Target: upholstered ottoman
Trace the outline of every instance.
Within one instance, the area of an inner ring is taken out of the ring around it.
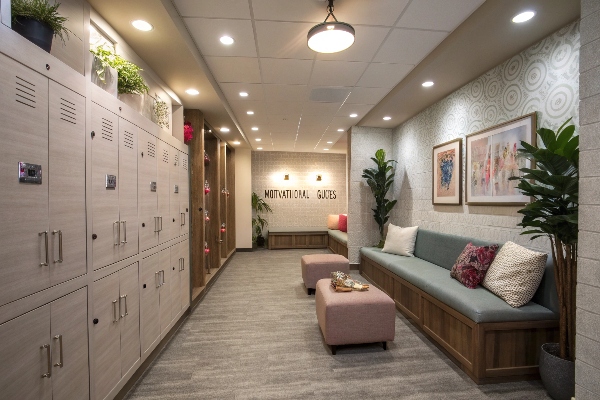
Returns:
[[[301,268],[303,281],[309,295],[314,292],[318,280],[331,277],[331,272],[340,271],[345,273],[349,273],[349,260],[342,256],[337,254],[314,254],[310,255],[304,255],[301,259]]]
[[[316,289],[316,310],[318,322],[326,343],[331,346],[332,355],[336,355],[336,349],[338,345],[382,342],[384,350],[388,347],[386,341],[393,341],[395,336],[395,303],[388,295],[371,285],[368,291],[336,292],[331,286],[331,279],[322,279],[317,282]]]

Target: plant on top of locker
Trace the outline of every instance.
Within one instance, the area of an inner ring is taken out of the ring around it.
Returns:
[[[49,52],[52,42],[52,37],[57,36],[65,45],[65,36],[67,40],[71,31],[64,26],[68,18],[62,16],[57,12],[60,2],[52,5],[46,0],[12,0],[11,9],[11,18],[13,29],[17,32],[45,50]],[[36,21],[46,26],[37,26],[30,25],[32,21]]]
[[[140,74],[141,68],[138,66],[126,60],[114,52],[101,46],[94,49],[90,49],[91,53],[100,60],[102,69],[97,71],[98,75],[101,80],[103,79],[106,67],[111,67],[117,70],[118,76],[118,94],[136,94],[141,95],[149,93],[149,89],[144,80]]]

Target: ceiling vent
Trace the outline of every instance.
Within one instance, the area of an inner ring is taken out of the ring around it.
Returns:
[[[315,102],[340,103],[344,101],[351,92],[349,89],[343,88],[314,88],[310,93],[309,100]]]

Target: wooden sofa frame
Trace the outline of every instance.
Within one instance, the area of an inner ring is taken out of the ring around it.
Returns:
[[[540,348],[543,343],[558,341],[558,320],[479,323],[475,322],[373,261],[361,254],[360,273],[395,300],[396,308],[420,330],[476,383],[480,384],[535,379],[539,379],[538,362]]]
[[[348,251],[347,244],[344,243],[338,240],[330,235],[328,235],[328,246],[329,250],[336,254],[338,254],[348,258]]]

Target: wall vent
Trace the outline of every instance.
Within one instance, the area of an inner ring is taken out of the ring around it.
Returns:
[[[35,84],[32,83],[16,75],[15,88],[15,100],[20,103],[32,108],[36,108],[36,100],[35,102],[36,95]]]
[[[165,149],[163,149],[163,156],[162,161],[166,163],[170,162],[169,161],[169,151]]]
[[[124,131],[124,146],[128,148],[133,149],[134,147],[133,133],[127,132],[129,131]]]
[[[102,122],[101,135],[103,139],[113,142],[113,124],[110,120],[103,118],[102,117]]]
[[[61,97],[60,108],[60,119],[64,121],[68,122],[72,124],[77,124],[77,114],[75,104]]]
[[[339,103],[342,103],[348,96],[352,92],[348,89],[344,88],[331,88],[325,87],[323,88],[316,88],[311,91],[309,96],[309,100],[313,102]]]
[[[147,149],[148,156],[155,158],[156,156],[156,146],[154,143],[150,142],[148,142],[148,151]]]

